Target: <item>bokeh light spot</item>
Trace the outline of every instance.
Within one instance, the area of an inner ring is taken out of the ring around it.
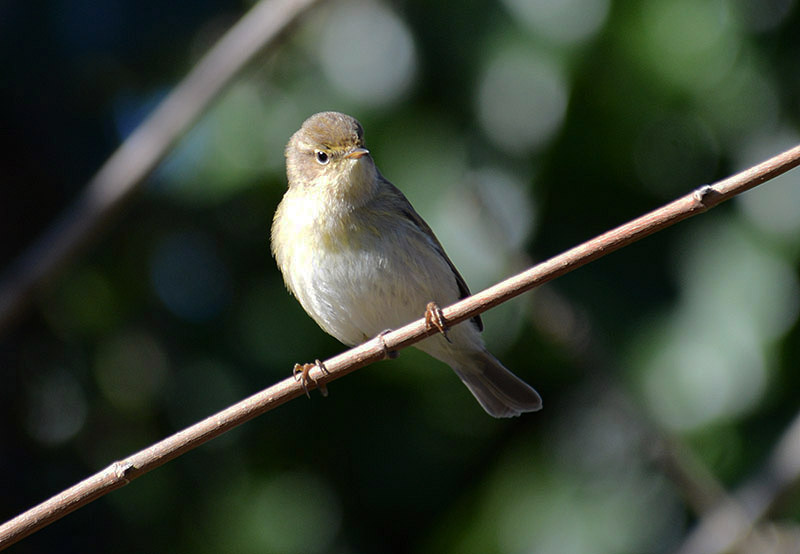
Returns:
[[[63,280],[55,297],[43,304],[42,309],[48,320],[56,329],[68,335],[75,332],[89,336],[103,333],[107,329],[114,326],[120,316],[120,301],[107,275],[95,267],[81,266],[70,272]]]
[[[504,2],[511,12],[536,33],[545,36],[558,43],[579,43],[592,37],[601,29],[606,20],[609,9],[609,0],[505,0]]]
[[[561,126],[565,115],[568,101],[568,86],[558,67],[549,61],[522,51],[507,49],[499,52],[490,60],[481,77],[477,96],[479,120],[488,135],[497,146],[513,154],[523,154],[543,146]]]
[[[645,369],[645,393],[650,409],[661,423],[674,430],[692,430],[714,422],[739,415],[747,411],[763,393],[766,384],[765,363],[763,356],[751,337],[749,342],[730,337],[726,340],[675,328],[654,351]],[[674,327],[690,324],[686,319],[681,319]]]
[[[774,178],[768,184],[753,191],[737,197],[736,203],[746,217],[761,229],[781,238],[793,246],[800,244],[800,174],[795,170]],[[739,164],[743,169],[800,143],[800,137],[795,131],[781,130],[765,134],[754,134],[740,156]]]
[[[378,105],[388,104],[402,96],[411,86],[416,70],[416,56],[413,38],[405,24],[382,4],[375,2],[350,2],[337,4],[322,28],[322,33],[319,39],[319,55],[323,71],[332,84],[344,94],[365,104]]]
[[[643,42],[638,54],[646,57],[646,65],[657,73],[670,84],[696,91],[706,91],[717,83],[731,68],[738,54],[739,42],[727,2],[720,0],[697,2],[690,0],[675,0],[667,2],[651,2],[643,4],[643,19],[638,28]]]
[[[644,394],[653,413],[667,427],[679,430],[693,430],[712,423],[741,416],[760,400],[768,384],[768,353],[772,344],[798,320],[800,287],[791,267],[772,253],[763,249],[736,226],[707,223],[684,241],[680,263],[681,299],[673,313],[667,315],[653,341],[645,340],[639,347],[646,357],[643,370]]]
[[[105,396],[113,405],[122,410],[133,412],[142,410],[151,404],[163,386],[168,370],[168,361],[165,353],[160,345],[151,335],[143,332],[127,332],[106,340],[100,344],[95,361],[95,372],[99,386]]]
[[[283,472],[263,481],[249,484],[246,490],[235,496],[235,504],[228,513],[229,518],[220,522],[224,527],[221,537],[232,536],[237,538],[236,548],[231,549],[229,543],[224,550],[233,550],[247,554],[251,553],[310,554],[332,551],[333,541],[341,525],[342,509],[335,493],[327,483],[314,474],[295,472]]]
[[[27,408],[25,416],[25,425],[31,437],[46,446],[55,446],[66,442],[78,433],[83,426],[88,412],[86,396],[80,384],[71,373],[61,368],[55,368],[40,374],[27,390]]]

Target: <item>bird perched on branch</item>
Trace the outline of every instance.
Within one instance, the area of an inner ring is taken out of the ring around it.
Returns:
[[[438,305],[447,306],[470,294],[468,287],[433,232],[401,192],[381,175],[365,145],[362,126],[356,119],[338,112],[322,112],[309,117],[291,138],[286,148],[288,188],[275,214],[271,232],[272,251],[289,290],[322,329],[350,347],[419,318],[425,310],[426,320],[442,332],[425,339],[414,346],[449,365],[492,417],[509,417],[541,409],[541,398],[535,390],[512,373],[487,351],[480,336],[483,326],[479,316],[448,329]]]

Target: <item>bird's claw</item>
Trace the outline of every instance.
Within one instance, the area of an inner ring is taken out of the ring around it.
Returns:
[[[435,328],[441,333],[448,342],[452,342],[449,338],[447,334],[448,329],[444,315],[442,310],[437,303],[432,301],[427,304],[425,314],[425,324],[427,329]]]
[[[309,373],[312,368],[317,367],[325,374],[329,373],[324,364],[318,359],[313,363],[308,363],[302,364],[296,363],[293,368],[292,373],[295,380],[299,380],[307,397],[310,398],[308,383],[313,382],[314,386],[321,391],[322,396],[327,397],[328,393],[327,387],[324,383],[320,383],[311,377]]]

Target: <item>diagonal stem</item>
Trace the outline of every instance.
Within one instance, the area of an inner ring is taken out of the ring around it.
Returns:
[[[148,117],[107,160],[89,182],[82,193],[32,246],[19,257],[4,273],[0,282],[0,333],[27,307],[39,286],[53,279],[62,267],[103,230],[110,220],[130,201],[146,179],[181,137],[212,103],[240,71],[261,52],[276,45],[283,34],[299,17],[320,0],[261,0],[235,26],[228,31]]]
[[[747,170],[709,186],[704,186],[664,206],[605,233],[444,309],[445,322],[451,325],[470,319],[495,306],[616,250],[687,218],[712,208],[720,203],[800,165],[800,145]],[[0,526],[0,550],[57,520],[67,514],[213,438],[304,393],[303,383],[290,377],[211,416],[109,467],[36,506]],[[392,352],[405,348],[439,331],[422,318],[399,329],[383,333],[371,340],[313,367],[309,374],[311,384],[320,387],[366,365],[389,357]]]

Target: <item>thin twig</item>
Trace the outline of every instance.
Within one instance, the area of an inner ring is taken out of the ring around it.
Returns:
[[[727,200],[800,165],[800,145],[735,175],[709,186],[704,186],[662,207],[588,241],[456,304],[444,310],[444,316],[449,323],[461,322],[485,310],[473,311],[478,306],[488,309],[603,256],[694,215],[706,211]]]
[[[649,432],[654,458],[662,472],[669,478],[683,498],[685,502],[698,518],[703,517],[719,504],[725,501],[729,498],[727,491],[706,465],[699,460],[688,446],[676,438],[667,435],[651,426]]]
[[[453,324],[469,319],[501,303],[609,253],[689,217],[707,210],[800,164],[800,145],[790,150],[741,173],[710,186],[705,186],[658,209],[550,259],[528,270],[448,307],[442,310],[446,321]],[[302,383],[290,377],[252,396],[109,467],[0,526],[0,550],[78,508],[217,436],[304,393]],[[361,345],[323,362],[324,370],[317,365],[308,373],[311,381],[322,386],[359,368],[387,357],[387,353],[405,348],[437,332],[434,328],[428,328],[422,318],[399,329],[381,335]]]
[[[747,540],[749,535],[760,521],[771,512],[781,497],[800,482],[800,412],[778,441],[761,471],[706,514],[686,539],[676,554],[719,554],[733,551],[735,547]]]
[[[240,70],[264,49],[275,46],[279,38],[298,17],[319,0],[262,0],[231,28],[151,114],[110,157],[89,182],[80,196],[50,227],[6,272],[0,285],[0,334],[28,306],[37,288],[53,278],[57,271],[100,231],[141,186],[144,180]]]

